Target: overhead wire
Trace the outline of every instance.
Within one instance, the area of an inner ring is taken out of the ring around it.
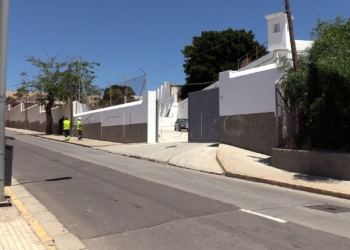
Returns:
[[[194,58],[198,57],[210,51],[218,48],[235,40],[240,38],[243,35],[237,35],[237,36],[230,40],[213,47],[202,52],[196,55],[191,57],[191,59]],[[184,62],[185,61],[189,59],[185,59],[180,61],[179,61],[170,65],[166,66],[147,74],[148,75],[150,75],[166,69],[177,65]],[[106,71],[95,68],[93,68],[104,73],[119,77],[124,79],[123,75],[116,74]],[[184,83],[182,84],[191,85],[198,85],[202,84],[215,83],[213,82],[203,82],[199,83]],[[261,27],[262,25],[266,25],[266,22],[260,24],[255,26],[251,29],[252,31],[256,29]],[[273,20],[281,16],[284,13],[280,13],[282,14],[278,15],[272,19],[270,20]],[[150,82],[148,83],[155,84],[161,84],[163,83],[154,82]],[[266,42],[262,44],[266,44]],[[132,79],[134,78],[129,78]]]
[[[212,50],[216,49],[240,38],[243,35],[238,35],[232,39],[220,44],[216,46],[206,50],[194,56],[191,56],[191,59],[194,58],[198,57]],[[180,61],[153,71],[152,72],[147,74],[148,75],[150,75],[166,69],[172,67],[173,67],[190,59],[185,59]],[[95,69],[103,73],[119,77],[124,79],[126,78],[129,80],[133,79],[140,76],[136,76],[132,78],[123,76],[123,75],[113,73],[103,70],[94,67],[94,69]],[[187,85],[198,85],[203,84],[214,83],[215,81],[211,82],[191,83],[183,83],[182,85],[186,84]],[[249,30],[254,30],[261,27],[262,25],[266,25],[266,23],[262,23],[258,25]],[[285,12],[283,12],[280,14],[270,20],[273,20],[281,16]],[[156,84],[163,84],[158,82],[151,82],[153,81],[147,83]],[[267,43],[266,41],[263,45]],[[137,69],[136,71],[133,72],[137,72]]]
[[[243,35],[239,35],[234,38],[228,41],[211,48],[196,55],[191,57],[191,59],[202,55],[203,54],[207,53],[207,52],[215,49],[233,41],[241,37]],[[171,65],[164,67],[158,70],[154,71],[150,73],[149,74],[149,75],[165,69],[176,65],[185,61],[183,60],[181,61],[180,61]],[[258,28],[263,25],[266,25],[266,22],[264,22],[264,24],[262,23],[256,26],[249,30],[253,30]],[[270,20],[273,20],[281,16],[283,14],[281,14]]]

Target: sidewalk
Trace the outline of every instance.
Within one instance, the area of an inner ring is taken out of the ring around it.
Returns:
[[[64,136],[52,135],[48,136],[40,132],[18,129],[6,128],[6,130],[39,137],[78,145],[106,151],[111,153],[169,164],[177,166],[215,174],[225,174],[226,176],[269,184],[326,195],[342,198],[350,199],[350,181],[343,181],[293,173],[274,168],[270,166],[270,156],[257,153],[224,144],[202,143],[190,143],[186,142],[186,134],[170,132],[164,134],[161,143],[151,144],[124,144],[102,141],[88,139],[84,139],[80,141],[75,137],[71,138],[69,142],[64,142]],[[16,207],[0,207],[0,249],[7,249],[11,250],[20,249],[56,249],[55,245],[52,239],[30,213],[26,213],[27,209],[20,201],[21,197],[17,198],[10,187],[6,187],[7,194],[11,196],[12,202]],[[79,245],[77,241],[74,243]]]
[[[217,159],[218,161],[225,171],[227,176],[248,180],[270,184],[320,194],[332,196],[341,198],[350,199],[350,181],[344,181],[313,176],[290,172],[275,168],[270,165],[270,156],[257,153],[224,144],[220,144],[217,153]]]
[[[0,249],[9,250],[15,250],[20,249],[25,250],[29,249],[36,250],[43,250],[47,249],[36,235],[28,224],[24,217],[20,215],[18,210],[13,206],[8,206],[6,207],[0,207]]]
[[[5,187],[5,194],[8,199],[9,197],[12,205],[0,206],[0,249],[7,250],[55,250],[56,248],[53,240],[42,227],[27,209],[15,194],[10,187]],[[18,182],[13,181],[15,185]]]
[[[60,141],[63,143],[68,143],[97,149],[120,155],[149,160],[195,170],[217,174],[225,174],[222,168],[216,160],[216,152],[219,144],[207,143],[187,143],[187,132],[182,134],[179,132],[164,132],[161,139],[161,143],[148,144],[144,143],[125,144],[88,139],[78,140],[77,137],[71,137],[69,141],[65,142],[63,136],[55,135],[45,135],[45,133],[27,130],[10,128],[5,129],[22,134],[25,134],[52,140]],[[172,140],[176,142],[168,142]]]
[[[215,159],[218,146],[218,144],[208,143],[198,143],[176,142],[162,142],[164,143],[150,144],[127,145],[111,146],[102,148],[102,150],[112,153],[136,158],[149,160],[161,163],[164,163],[176,166],[214,174],[225,174],[222,168]]]
[[[122,144],[118,143],[86,139],[80,141],[74,136],[68,143],[104,150],[112,153],[169,164],[180,167],[192,169],[199,171],[217,174],[225,174],[226,176],[259,182],[321,194],[333,196],[341,198],[350,199],[350,181],[345,181],[323,178],[284,171],[270,166],[270,156],[261,154],[224,144],[204,143],[190,143],[186,142],[187,134],[173,131],[163,133],[161,143],[149,144]],[[39,132],[20,129],[6,128],[8,130],[20,133],[32,135],[48,139],[60,141],[64,140],[63,136],[53,135],[48,136]]]
[[[58,135],[46,135],[45,133],[41,132],[33,131],[29,130],[21,129],[10,128],[6,127],[6,130],[19,133],[19,134],[23,134],[30,135],[43,138],[57,141],[61,141],[67,143],[69,143],[87,147],[102,147],[116,145],[121,145],[120,143],[116,143],[112,142],[95,140],[89,139],[78,140],[78,138],[76,137],[71,137],[70,141],[66,142],[65,142],[65,138],[62,134],[62,136]]]
[[[270,156],[261,154],[224,144],[202,143],[189,143],[179,137],[180,132],[168,132],[169,134],[165,134],[161,143],[151,144],[123,144],[94,140],[86,139],[79,141],[75,138],[71,138],[70,143],[102,150],[117,154],[169,164],[185,168],[193,169],[199,171],[217,174],[225,174],[226,176],[269,184],[336,197],[350,199],[350,181],[345,181],[323,178],[284,171],[270,166]],[[49,139],[63,141],[63,137],[54,135],[48,136],[38,132],[11,128],[5,128],[12,131],[38,136]],[[187,135],[182,135],[185,140]],[[170,142],[173,138],[175,142]]]

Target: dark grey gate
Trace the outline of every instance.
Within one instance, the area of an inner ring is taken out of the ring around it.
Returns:
[[[219,142],[219,125],[220,121],[219,116],[219,88],[214,88],[216,89],[212,89],[189,93],[188,100],[188,110],[189,128],[188,137],[189,142]]]

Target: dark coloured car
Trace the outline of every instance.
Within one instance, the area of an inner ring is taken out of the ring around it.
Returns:
[[[188,119],[177,119],[174,125],[174,130],[177,131],[182,131],[180,130],[184,129],[188,131]]]

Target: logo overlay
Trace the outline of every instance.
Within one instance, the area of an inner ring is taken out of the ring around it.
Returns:
[[[244,116],[239,114],[240,115],[231,115],[226,117],[224,121],[224,129],[227,134],[234,137],[238,137],[242,136],[247,133],[248,127],[248,121]]]

